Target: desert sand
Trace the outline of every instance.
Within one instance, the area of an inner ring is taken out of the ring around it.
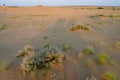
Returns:
[[[2,27],[0,30],[0,65],[2,65],[5,63],[10,63],[9,67],[5,70],[1,70],[0,73],[0,80],[52,80],[51,77],[54,73],[58,76],[59,76],[59,80],[86,80],[86,78],[91,76],[92,74],[98,80],[103,80],[102,75],[105,71],[109,71],[115,74],[116,76],[116,80],[120,80],[120,52],[119,43],[117,49],[116,46],[116,41],[120,42],[120,7],[102,7],[105,9],[98,9],[98,7],[83,7],[75,6],[71,7],[67,6],[61,7],[51,7],[39,6],[35,6],[33,7],[0,7],[0,26]],[[44,77],[40,75],[38,72],[35,76],[35,77],[28,75],[24,75],[19,67],[21,66],[19,66],[21,59],[17,59],[13,56],[21,49],[26,45],[30,45],[34,46],[35,50],[41,49],[44,45],[48,44],[50,45],[54,45],[60,48],[65,43],[70,45],[73,47],[69,50],[64,52],[68,53],[67,54],[67,57],[63,64],[62,64],[57,67],[51,68],[47,75]],[[103,51],[109,55],[111,60],[117,61],[116,62],[118,67],[114,67],[108,64],[104,65],[101,65],[97,64],[96,60],[98,55],[101,51]],[[94,48],[94,54],[92,55],[84,55],[84,57],[82,60],[78,59],[78,53],[83,51],[82,50],[87,46],[93,46]],[[70,28],[75,25],[77,25],[78,24],[86,24],[92,27],[92,30],[88,31],[83,30],[71,31]],[[91,59],[91,67],[89,68],[84,65],[86,65],[86,61],[87,59]],[[112,17],[96,16],[98,15],[112,15],[114,16]],[[117,15],[117,17],[113,17],[116,15]],[[47,39],[44,38],[47,37]]]

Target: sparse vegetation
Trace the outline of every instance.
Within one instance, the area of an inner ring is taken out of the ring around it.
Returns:
[[[115,75],[113,73],[109,72],[105,72],[103,75],[103,79],[106,80],[116,80],[115,77]]]
[[[63,50],[70,50],[72,47],[71,46],[67,44],[63,44],[62,47]]]
[[[94,48],[91,46],[87,46],[83,51],[84,53],[90,55],[94,53]]]
[[[100,54],[98,56],[97,60],[98,64],[107,64],[109,60],[109,55],[104,52],[100,52]]]
[[[115,18],[120,18],[120,15],[110,14],[111,15],[103,14],[98,14],[100,15],[95,15],[95,17],[102,17]]]
[[[82,30],[84,30],[89,31],[93,29],[88,25],[76,25],[72,27],[71,26],[71,31]]]
[[[81,51],[79,54],[78,52],[78,59],[82,59],[84,55]]]
[[[19,17],[19,16],[14,15],[14,16],[7,17],[10,19],[15,19]]]
[[[120,42],[119,41],[115,41],[115,46],[116,48],[120,48]]]
[[[65,57],[65,53],[60,50],[59,48],[55,47],[43,48],[43,50],[41,51],[37,51],[39,52],[34,53],[33,49],[26,47],[28,48],[25,47],[20,54],[19,52],[18,55],[15,57],[19,57],[23,56],[24,57],[20,65],[21,65],[21,69],[22,69],[24,73],[28,73],[37,69],[49,68],[51,65],[51,64],[55,63],[59,63],[63,62],[63,61]]]
[[[33,37],[31,37],[29,39],[31,43],[33,41]]]

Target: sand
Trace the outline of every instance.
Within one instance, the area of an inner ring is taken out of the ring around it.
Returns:
[[[84,80],[88,77],[92,75],[94,75],[95,76],[97,80],[102,80],[101,76],[103,72],[108,71],[112,72],[117,76],[116,80],[120,79],[120,48],[117,49],[115,46],[115,41],[120,41],[120,17],[111,18],[112,17],[102,17],[100,16],[96,17],[96,15],[118,15],[120,16],[120,7],[115,7],[114,6],[115,10],[113,10],[113,7],[102,7],[105,9],[96,9],[99,7],[75,7],[77,6],[69,7],[70,6],[64,7],[51,7],[39,6],[35,6],[33,7],[0,7],[0,25],[4,26],[4,29],[0,30],[0,63],[1,65],[6,62],[10,62],[12,64],[10,64],[8,69],[4,71],[0,71],[0,80],[52,80],[51,77],[53,73],[57,74],[59,76],[60,80]],[[14,58],[14,55],[27,44],[34,46],[35,50],[40,49],[46,44],[54,45],[59,47],[60,49],[63,43],[66,43],[72,46],[72,50],[66,51],[68,57],[62,65],[56,68],[52,68],[49,72],[49,74],[44,78],[39,75],[39,74],[35,76],[37,77],[32,78],[28,75],[23,75],[21,69],[19,68],[21,59],[18,59]],[[114,60],[116,61],[118,65],[117,67],[113,67],[107,64],[102,66],[96,63],[96,59],[98,55],[101,51],[103,51],[110,55],[110,59]],[[83,59],[80,61],[77,57],[78,53],[83,51],[82,50],[87,46],[93,46],[95,51],[93,55],[85,55]],[[92,28],[92,30],[88,32],[89,31],[81,30],[75,31],[71,31],[70,28],[77,24],[89,24]],[[85,67],[85,62],[90,58],[92,62],[92,66],[89,68]],[[44,39],[45,36],[49,37],[47,38],[49,39]],[[32,43],[30,40],[32,37]]]

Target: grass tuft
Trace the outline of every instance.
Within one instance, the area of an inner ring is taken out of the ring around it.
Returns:
[[[84,56],[85,55],[81,52],[79,53],[78,54],[78,59],[82,59]]]
[[[5,25],[0,25],[0,30],[3,30],[5,27]]]
[[[62,47],[63,50],[70,50],[72,47],[71,46],[67,44],[63,44]]]
[[[109,55],[104,52],[100,52],[100,54],[98,56],[97,60],[98,64],[107,64],[109,60]]]
[[[91,67],[92,63],[91,65],[91,59],[88,59],[86,62],[86,67]]]
[[[103,79],[106,80],[115,80],[115,75],[113,73],[109,72],[105,72],[103,75]]]
[[[91,46],[87,46],[83,51],[84,53],[90,55],[94,53],[94,48]]]

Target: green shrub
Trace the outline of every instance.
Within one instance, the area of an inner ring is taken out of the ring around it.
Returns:
[[[94,48],[91,46],[87,46],[83,51],[84,53],[89,55],[94,53]]]
[[[109,72],[105,72],[103,75],[103,79],[106,80],[115,80],[115,75],[114,74]]]
[[[107,64],[109,60],[109,55],[105,54],[107,53],[101,52],[98,56],[97,60],[98,64]]]

